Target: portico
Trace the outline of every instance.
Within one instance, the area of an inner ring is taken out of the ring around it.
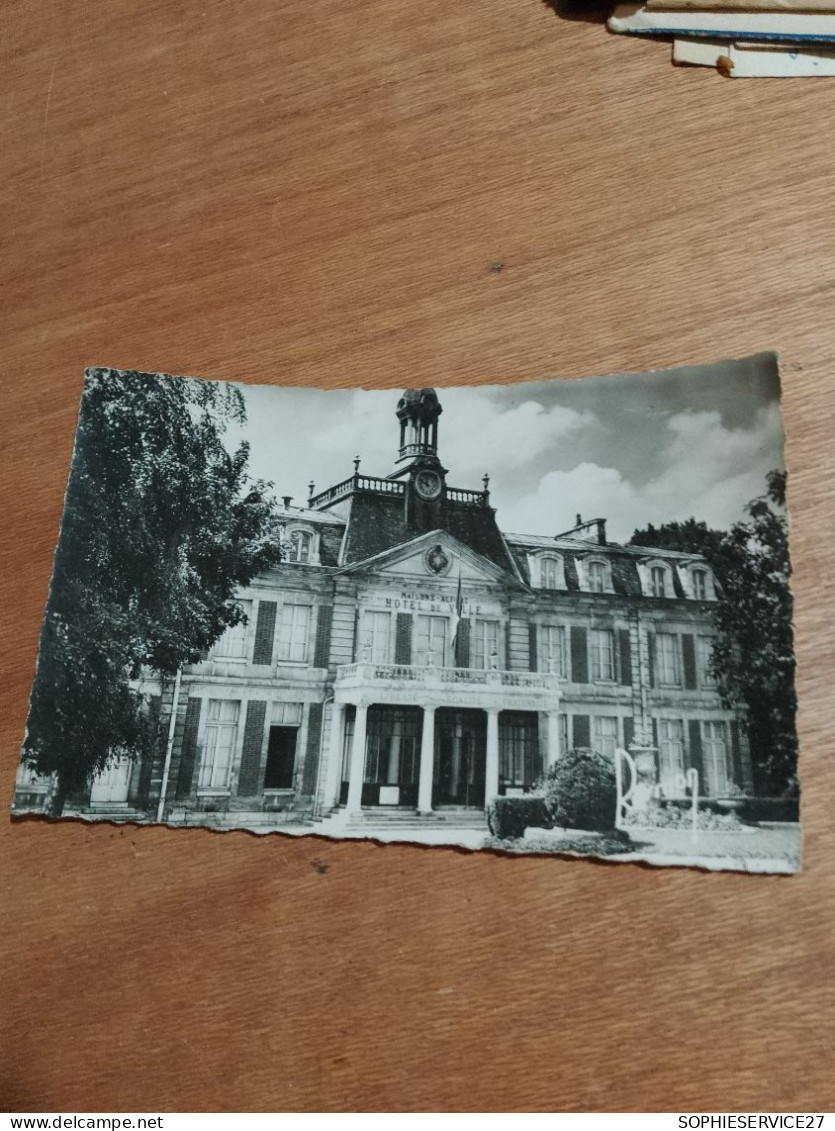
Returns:
[[[379,664],[366,662],[341,666],[336,673],[330,764],[343,766],[342,789],[332,777],[328,786],[333,804],[341,796],[348,813],[357,813],[367,804],[397,805],[428,814],[441,805],[483,809],[500,791],[501,742],[499,733],[503,716],[517,722],[528,716],[533,720],[530,734],[536,739],[536,717],[546,717],[545,769],[560,757],[558,714],[560,697],[558,677],[546,673]],[[387,724],[385,708],[399,708]]]

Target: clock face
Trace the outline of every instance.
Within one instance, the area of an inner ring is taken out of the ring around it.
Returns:
[[[435,472],[428,470],[419,471],[415,478],[415,486],[418,493],[423,499],[434,499],[440,495],[442,487],[441,479]]]

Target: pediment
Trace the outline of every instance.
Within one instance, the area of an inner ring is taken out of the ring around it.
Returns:
[[[340,570],[342,574],[373,573],[379,576],[408,579],[413,582],[442,582],[446,580],[456,583],[460,575],[462,582],[511,585],[518,588],[526,588],[516,576],[469,548],[447,532],[436,530]]]

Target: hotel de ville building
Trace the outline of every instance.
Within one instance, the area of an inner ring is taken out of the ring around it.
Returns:
[[[203,662],[186,667],[176,681],[143,683],[159,711],[159,738],[151,757],[116,762],[73,808],[132,819],[264,828],[337,819],[356,825],[378,821],[483,823],[485,805],[495,796],[529,789],[567,748],[591,748],[612,756],[617,746],[653,748],[659,784],[672,794],[680,793],[687,768],[698,768],[701,794],[724,797],[733,786],[751,789],[750,758],[740,712],[724,708],[710,671],[714,579],[705,560],[688,554],[609,543],[602,518],[550,537],[502,532],[487,487],[459,486],[443,461],[439,430],[442,408],[434,389],[406,390],[392,415],[393,472],[385,478],[362,475],[358,459],[351,475],[296,507],[286,498],[279,514],[286,553],[280,565],[238,595],[247,621],[227,631]]]

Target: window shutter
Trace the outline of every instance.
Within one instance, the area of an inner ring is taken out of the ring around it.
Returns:
[[[455,663],[458,668],[470,668],[471,640],[471,627],[469,619],[464,618],[459,621],[457,628],[455,654]]]
[[[178,801],[189,797],[191,790],[197,751],[197,740],[202,699],[198,698],[189,698],[187,702],[175,796]]]
[[[695,640],[693,634],[683,634],[681,638],[683,655],[684,685],[686,689],[693,690],[697,688],[697,675],[695,649]]]
[[[631,658],[630,635],[629,629],[619,629],[618,634],[620,662],[620,683],[624,685],[632,686],[632,669]]]
[[[575,715],[573,718],[573,742],[574,748],[589,748],[591,745],[590,732],[590,716],[586,715]]]
[[[529,622],[529,671],[534,672],[538,671],[537,652],[537,625],[533,622]]]
[[[647,632],[649,678],[649,685],[651,688],[656,686],[656,654],[655,635],[651,632]]]
[[[351,654],[354,661],[358,661],[362,658],[359,653],[359,608],[355,609],[353,630],[352,647]]]
[[[700,721],[691,719],[688,723],[689,735],[689,744],[690,766],[696,769],[699,775],[699,792],[701,796],[705,796],[705,787],[703,757],[703,752]]]
[[[315,642],[314,661],[313,666],[317,668],[325,668],[329,667],[332,618],[333,613],[331,606],[318,606],[318,612]]]
[[[632,716],[627,716],[624,720],[624,744],[628,751],[628,749],[634,738],[634,720]]]
[[[249,700],[247,707],[243,741],[241,762],[238,779],[237,796],[252,797],[260,793],[260,781],[261,758],[266,710],[266,700]]]
[[[396,613],[395,651],[395,663],[408,666],[412,664],[412,629],[413,619],[410,613]]]
[[[268,665],[272,663],[277,607],[277,602],[271,601],[259,600],[253,656],[253,664],[260,665]]]
[[[658,725],[658,721],[655,717],[652,720],[652,742],[654,747],[657,748],[659,747]]]
[[[572,626],[570,635],[571,643],[571,659],[572,681],[576,683],[589,683],[589,677],[587,631],[585,627],[577,626]]]
[[[323,708],[323,703],[312,703],[309,708],[308,720],[307,744],[302,779],[302,794],[312,796],[316,790],[321,739]]]
[[[735,719],[730,722],[732,764],[733,780],[738,787],[742,788],[744,779],[743,777],[740,745],[739,722]]]

